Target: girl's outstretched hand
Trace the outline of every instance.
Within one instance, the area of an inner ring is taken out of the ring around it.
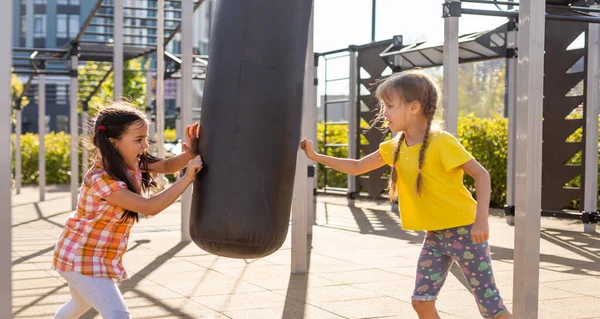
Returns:
[[[313,143],[312,141],[305,138],[303,138],[300,144],[301,149],[305,151],[306,156],[311,160],[315,160],[317,154],[315,153]]]
[[[192,181],[195,179],[197,173],[202,169],[203,165],[201,157],[198,155],[193,159],[189,161],[184,178],[186,178]]]
[[[197,122],[192,125],[186,127],[185,134],[185,138],[186,142],[182,143],[182,150],[192,156],[198,155],[198,142],[200,135],[200,124]]]

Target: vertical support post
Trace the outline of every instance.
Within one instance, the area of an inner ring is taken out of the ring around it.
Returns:
[[[357,103],[358,99],[357,95],[358,87],[358,53],[353,46],[349,46],[349,86],[348,107],[347,111],[348,117],[348,152],[347,157],[350,159],[356,159],[358,154],[357,147],[358,116],[357,107]],[[347,175],[348,195],[348,205],[353,207],[357,193],[357,177],[349,174]]]
[[[22,149],[21,145],[22,125],[22,111],[20,107],[16,110],[15,139],[15,186],[16,194],[20,194],[21,187],[22,181]]]
[[[148,69],[146,72],[146,97],[145,99],[146,113],[149,120],[149,135],[150,141],[155,142],[156,138],[155,133],[156,130],[155,125],[155,118],[153,121],[152,100],[152,92],[153,86],[152,88],[153,75]]]
[[[193,66],[193,35],[194,5],[193,0],[182,0],[182,23],[181,30],[182,34],[181,51],[182,62],[181,67],[182,77],[178,84],[178,87],[181,93],[181,98],[180,111],[182,135],[185,141],[185,131],[188,126],[192,124],[193,114],[192,110],[193,86],[192,72]],[[183,192],[181,200],[181,240],[186,242],[191,241],[189,225],[192,202],[192,185]]]
[[[514,317],[518,319],[533,318],[538,318],[539,276],[539,268],[541,209],[542,146],[544,69],[545,21],[545,1],[529,0],[522,0],[519,7],[519,42],[517,104],[516,177],[515,200],[516,207],[515,218],[514,283]]]
[[[34,0],[26,0],[26,27],[25,25],[26,33],[25,37],[26,41],[26,47],[30,48],[34,46],[33,40],[34,22]],[[8,43],[12,43],[12,41],[10,42],[6,42]]]
[[[184,139],[185,133],[182,128],[183,124],[182,113],[183,112],[182,107],[182,79],[175,79],[176,87],[176,99],[175,104],[176,114],[175,123],[176,139]],[[182,78],[183,76],[183,69],[182,71]]]
[[[77,111],[78,107],[78,99],[77,95],[78,91],[78,67],[79,49],[77,43],[72,49],[71,55],[70,104],[70,113],[69,120],[70,124],[71,146],[70,162],[71,166],[71,178],[70,182],[71,200],[71,208],[72,210],[76,209],[77,204],[79,180],[79,173],[78,152],[79,148],[78,137],[78,126],[79,120]]]
[[[165,123],[164,116],[164,68],[165,70],[164,61],[164,0],[157,0],[157,16],[158,20],[157,25],[157,52],[156,50],[157,58],[156,91],[156,111],[157,151],[157,155],[160,159],[165,157],[164,142],[164,127]]]
[[[88,102],[84,102],[82,106],[82,121],[83,125],[82,134],[82,142],[83,140],[82,149],[82,170],[84,174],[87,172],[89,164],[89,154],[87,146],[88,146],[89,133],[91,125],[89,116],[88,114],[89,106]]]
[[[46,123],[46,93],[45,74],[40,74],[38,78],[38,133],[39,139],[38,162],[39,178],[38,176],[39,196],[39,200],[40,202],[45,200],[46,174],[45,147]]]
[[[122,99],[123,91],[123,59],[124,61],[123,44],[124,40],[123,33],[124,20],[123,15],[123,0],[114,0],[114,17],[113,38],[113,74],[114,78],[113,101],[119,101]]]
[[[319,55],[314,53],[312,54],[313,76],[313,81],[310,86],[311,90],[309,97],[311,103],[308,108],[304,110],[307,114],[309,123],[305,132],[305,136],[312,141],[317,141],[317,111],[318,77],[317,71]],[[316,162],[307,159],[308,171],[308,206],[307,229],[307,235],[312,236],[313,229],[316,219],[316,190],[318,186],[318,166]],[[312,24],[309,30],[309,36],[314,35]],[[312,45],[310,41],[308,45]],[[310,50],[314,51],[314,47]]]
[[[293,200],[292,207],[292,235],[291,272],[294,274],[306,274],[308,271],[308,231],[307,223],[308,213],[308,196],[306,193],[309,188],[307,172],[308,161],[304,151],[299,146],[298,148],[294,184]],[[305,62],[304,84],[303,97],[303,107],[301,121],[302,135],[307,134],[307,130],[310,125],[309,113],[305,110],[312,105],[313,96],[312,91],[308,88],[313,87],[314,76],[312,71],[313,39],[312,33],[313,27],[313,15],[312,12],[309,24],[307,48]],[[314,12],[314,6],[311,11]]]
[[[461,2],[456,0],[447,0],[443,5],[444,28],[443,67],[443,118],[445,125],[447,131],[452,134],[457,135],[458,105],[458,81],[459,49],[458,37],[459,29],[459,20],[461,9]]]
[[[517,79],[517,57],[516,53],[518,32],[515,26],[511,31],[510,27],[507,34],[507,57],[506,61],[507,77],[507,92],[505,93],[507,97],[508,123],[508,143],[507,166],[507,184],[505,213],[507,224],[514,225],[515,203],[515,180],[516,176],[515,169],[515,163],[516,155],[515,151],[516,141],[516,123],[517,119],[516,115],[517,91],[516,81]]]
[[[303,110],[302,135],[316,142],[316,103],[315,99],[316,93],[316,84],[315,79],[317,75],[316,70],[316,64],[314,50],[314,29],[311,15],[311,21],[309,25],[308,33],[307,50],[305,66],[305,73]],[[315,199],[314,188],[316,177],[315,162],[306,158],[307,168],[307,173],[306,196],[307,194],[306,219],[307,235],[312,236],[313,225],[315,220]]]
[[[371,38],[371,42],[375,42],[376,34],[376,6],[377,0],[372,0],[372,17]]]
[[[587,60],[587,97],[585,105],[586,120],[585,131],[585,160],[584,197],[584,232],[595,232],[598,220],[597,197],[598,185],[597,181],[598,169],[598,109],[600,101],[600,24],[588,23]],[[600,5],[590,6],[597,9]]]
[[[2,156],[0,159],[0,182],[4,183],[5,187],[0,187],[0,257],[0,318],[12,318],[12,280],[11,269],[12,265],[11,236],[12,223],[11,188],[11,173],[12,169],[11,156]],[[12,11],[13,1],[7,1],[3,6],[3,10],[0,10],[0,26],[3,32],[0,32],[0,43],[5,43],[0,48],[0,89],[0,105],[11,105],[11,63],[12,59],[11,48],[8,44],[12,43]],[[10,120],[12,111],[10,107],[3,107],[6,117],[0,116],[0,119],[4,119],[0,125],[0,149],[6,150],[10,151],[11,145],[10,141],[11,129],[11,125]]]

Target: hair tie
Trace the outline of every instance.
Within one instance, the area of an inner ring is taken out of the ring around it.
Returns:
[[[107,128],[103,125],[99,125],[97,129],[100,131],[105,131],[106,129]]]
[[[420,167],[418,171],[419,173],[420,175],[422,173],[422,169]]]

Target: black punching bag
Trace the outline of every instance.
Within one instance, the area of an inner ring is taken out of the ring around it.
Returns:
[[[271,254],[280,248],[286,237],[289,224],[297,153],[300,138],[305,60],[309,25],[313,0],[220,0],[217,4],[215,25],[211,35],[211,45],[201,115],[200,153],[205,167],[195,180],[189,230],[193,241],[203,250],[220,256],[236,258],[258,258]]]

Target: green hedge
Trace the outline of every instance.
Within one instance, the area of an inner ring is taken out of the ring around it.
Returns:
[[[492,186],[491,203],[492,207],[502,207],[506,202],[507,156],[508,130],[508,120],[498,115],[491,118],[477,118],[471,115],[458,118],[458,138],[465,147],[490,173]],[[347,144],[347,126],[328,126],[327,133],[327,144]],[[327,187],[346,187],[346,175],[332,170],[327,170]],[[347,147],[327,148],[327,154],[333,156],[346,157]],[[323,153],[323,139],[324,123],[318,123],[318,151]],[[474,180],[469,176],[465,174],[465,186],[475,195],[475,189]],[[567,142],[581,142],[583,137],[580,129],[570,136]],[[581,153],[577,153],[567,164],[582,165]],[[577,188],[581,186],[581,178],[577,177],[565,186]],[[319,164],[319,187],[323,188],[324,184],[323,166]],[[578,209],[580,201],[576,200],[572,202],[569,208]]]
[[[52,132],[45,135],[46,171],[46,184],[66,184],[70,182],[70,155],[71,151],[70,144],[70,135],[63,132],[57,133]],[[37,134],[28,133],[21,136],[22,160],[22,185],[33,184],[38,184],[39,172],[38,166],[39,160],[39,138]],[[13,178],[15,167],[15,134],[11,136],[12,149],[12,158]],[[79,153],[79,163],[81,163],[81,150]]]

